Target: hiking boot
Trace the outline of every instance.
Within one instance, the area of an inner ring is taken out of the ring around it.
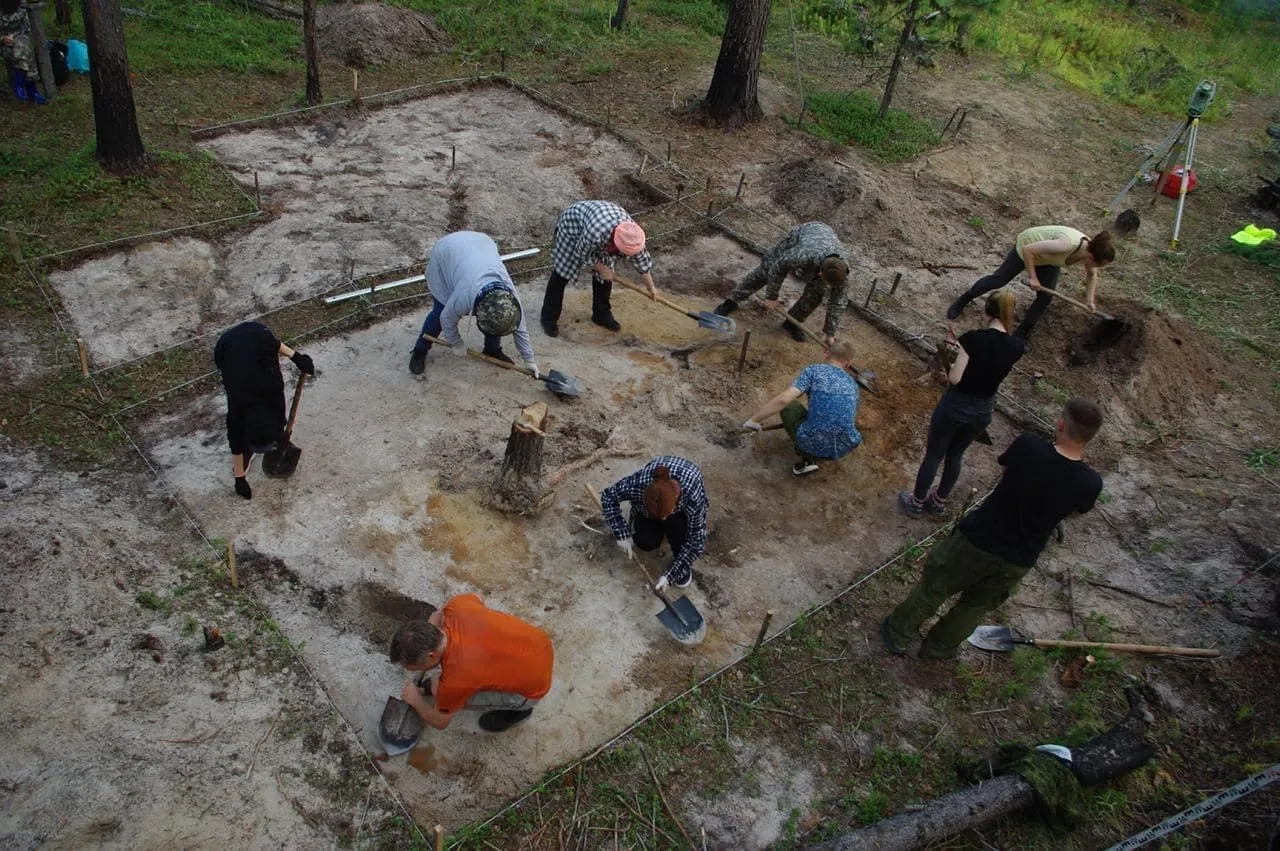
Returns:
[[[785,331],[797,342],[805,342],[807,339],[803,329],[798,325],[789,319],[783,322],[781,328]]]
[[[940,498],[937,494],[936,490],[931,490],[923,502],[923,509],[935,517],[940,517],[945,516],[947,509],[946,505],[947,500]]]
[[[985,427],[975,436],[974,440],[977,442],[988,446],[993,445],[993,440],[988,431]]]
[[[924,503],[916,498],[912,492],[908,491],[902,491],[899,495],[898,500],[900,505],[908,517],[915,518],[920,517],[924,509]]]
[[[801,459],[794,464],[792,470],[793,474],[797,476],[801,476],[809,474],[818,470],[819,466],[816,462],[805,459]]]
[[[493,733],[502,732],[514,725],[525,720],[531,716],[533,708],[519,710],[493,710],[483,713],[478,720],[481,729]]]
[[[880,624],[879,631],[880,638],[883,646],[886,651],[894,655],[905,656],[908,648],[904,645],[898,643],[893,636],[889,628],[887,619]]]
[[[722,303],[715,308],[713,312],[717,315],[724,316],[728,316],[737,310],[739,306],[737,302],[730,298],[726,298]]]
[[[946,318],[953,321],[959,318],[967,306],[970,300],[965,294],[961,296],[951,303],[946,312]]]
[[[554,338],[559,336],[558,321],[544,318],[541,318],[540,321],[543,332],[549,337]]]
[[[593,312],[591,319],[593,323],[614,332],[620,331],[621,326],[610,312],[597,313]]]
[[[514,366],[514,361],[500,348],[493,351],[486,350],[482,352],[485,356],[504,363]]]
[[[411,354],[409,365],[409,371],[414,375],[422,375],[425,370],[427,352],[414,350]]]

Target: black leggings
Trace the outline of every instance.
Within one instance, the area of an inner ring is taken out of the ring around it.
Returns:
[[[664,537],[669,541],[673,554],[678,554],[684,546],[687,535],[688,518],[684,512],[675,512],[663,520],[654,520],[637,512],[634,520],[633,540],[636,547],[643,551],[655,551],[661,544]]]
[[[919,468],[914,487],[913,494],[917,500],[925,500],[941,463],[942,476],[937,489],[938,498],[945,500],[954,488],[961,472],[963,455],[974,439],[991,421],[992,399],[980,399],[950,389],[938,404],[930,420],[925,455]]]

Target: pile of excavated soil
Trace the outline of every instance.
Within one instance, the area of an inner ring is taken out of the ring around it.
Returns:
[[[409,61],[421,56],[450,51],[453,46],[444,30],[438,27],[431,16],[405,8],[371,4],[337,3],[320,7],[317,12],[317,46],[322,55],[339,61],[345,66],[358,68]]]

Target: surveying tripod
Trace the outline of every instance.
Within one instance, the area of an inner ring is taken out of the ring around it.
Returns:
[[[1178,202],[1170,245],[1170,250],[1177,250],[1179,242],[1178,238],[1188,189],[1200,118],[1211,103],[1216,92],[1216,86],[1212,81],[1202,80],[1189,100],[1186,118],[1172,130],[1166,139],[1143,161],[1129,181],[1103,211],[1104,216],[1109,215],[1119,204],[1139,180],[1146,180],[1152,171],[1160,171],[1161,175],[1154,186],[1153,204],[1177,169],[1179,157],[1184,153]],[[1167,158],[1168,168],[1161,169]]]

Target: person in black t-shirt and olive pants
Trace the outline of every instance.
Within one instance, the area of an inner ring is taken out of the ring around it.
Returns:
[[[997,487],[980,507],[963,519],[949,537],[931,548],[917,585],[881,625],[881,637],[888,651],[903,654],[923,623],[953,594],[961,597],[926,635],[919,649],[920,659],[949,659],[987,613],[1004,602],[1035,563],[1057,524],[1073,513],[1090,511],[1102,489],[1102,478],[1082,460],[1085,447],[1102,425],[1102,413],[1094,402],[1078,397],[1069,400],[1056,424],[1053,444],[1023,433],[997,459],[1006,469]]]
[[[925,455],[919,468],[913,490],[900,492],[899,503],[908,516],[919,517],[926,510],[937,517],[945,514],[947,499],[960,475],[963,455],[974,439],[990,424],[997,390],[1016,362],[1027,350],[1027,340],[1010,335],[1016,304],[1015,295],[1007,289],[1001,289],[987,297],[985,312],[990,320],[985,328],[967,332],[958,339],[960,351],[948,374],[949,387],[943,395],[930,420]],[[942,468],[941,480],[936,489],[931,489],[940,464]]]

